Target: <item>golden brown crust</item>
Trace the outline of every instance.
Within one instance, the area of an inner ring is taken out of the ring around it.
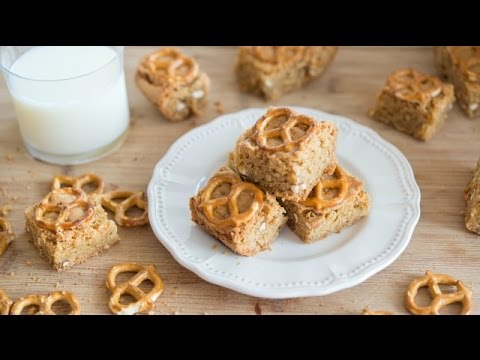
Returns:
[[[199,70],[196,60],[183,54],[177,49],[166,48],[158,51],[145,57],[139,65],[136,73],[135,80],[138,87],[147,98],[151,102],[156,105],[161,114],[168,120],[174,122],[180,121],[202,113],[208,101],[208,94],[210,86],[210,80],[207,75]]]
[[[145,265],[134,263],[125,263],[114,266],[107,275],[106,287],[110,290],[112,294],[109,301],[109,308],[114,314],[121,315],[133,315],[139,313],[150,311],[154,308],[155,302],[163,291],[164,285],[163,281],[160,277],[154,265]],[[133,277],[126,282],[121,284],[116,284],[116,279],[119,273],[130,272],[137,273]],[[146,294],[138,287],[146,280],[151,281],[153,285],[152,289]],[[121,296],[125,294],[132,296],[137,301],[127,304],[122,304],[120,301]]]
[[[442,274],[434,274],[430,271],[426,271],[426,275],[415,279],[409,286],[406,293],[405,304],[406,308],[412,313],[418,315],[439,315],[440,309],[452,303],[461,302],[462,306],[461,315],[469,315],[472,309],[472,294],[471,290],[464,286],[462,282],[448,275]],[[432,300],[429,306],[425,307],[418,306],[415,302],[415,298],[419,289],[423,287],[428,287]],[[452,285],[456,287],[457,291],[452,293],[443,293],[438,285]]]

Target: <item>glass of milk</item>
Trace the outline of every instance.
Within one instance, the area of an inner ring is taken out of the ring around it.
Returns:
[[[28,152],[35,158],[51,163],[63,165],[85,163],[103,157],[120,146],[126,136],[129,125],[129,112],[123,64],[123,47],[107,46],[1,46],[0,50],[0,67],[3,71],[15,107],[21,135]]]

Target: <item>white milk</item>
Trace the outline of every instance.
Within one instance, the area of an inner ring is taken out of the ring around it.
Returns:
[[[112,48],[104,46],[90,46],[86,47],[74,46],[57,47],[53,46],[33,47],[23,54],[12,64],[9,71],[19,76],[9,83],[23,139],[27,145],[40,152],[56,155],[75,155],[93,151],[109,145],[126,132],[129,122],[129,113],[122,59]]]

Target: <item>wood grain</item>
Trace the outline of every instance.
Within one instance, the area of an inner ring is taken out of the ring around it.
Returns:
[[[106,273],[115,264],[128,261],[156,264],[165,283],[165,290],[155,306],[158,314],[259,314],[284,313],[359,314],[363,308],[407,313],[403,305],[405,291],[412,278],[423,275],[426,269],[453,275],[474,289],[474,313],[480,313],[480,279],[478,272],[480,261],[480,238],[465,229],[463,218],[464,205],[463,190],[469,180],[480,153],[480,120],[468,120],[455,106],[442,130],[428,143],[419,142],[367,117],[367,112],[388,74],[399,67],[410,67],[434,74],[432,48],[410,47],[342,47],[329,71],[304,89],[285,96],[269,105],[294,105],[314,108],[348,117],[375,130],[402,151],[410,161],[422,193],[421,217],[410,244],[401,257],[385,270],[358,286],[324,297],[277,300],[257,299],[207,283],[177,263],[156,238],[148,226],[140,229],[120,229],[121,242],[105,253],[69,271],[60,273],[50,270],[31,244],[24,230],[24,209],[38,200],[47,192],[52,176],[59,173],[76,175],[90,170],[104,176],[108,189],[119,185],[134,190],[146,190],[154,166],[178,137],[195,127],[219,116],[213,103],[220,100],[226,113],[252,107],[266,107],[264,100],[238,92],[233,71],[236,49],[232,47],[185,47],[184,52],[195,56],[212,79],[211,100],[206,114],[192,120],[176,124],[167,123],[138,91],[133,82],[134,70],[141,57],[154,48],[128,47],[125,59],[132,124],[128,139],[119,151],[104,159],[86,165],[60,167],[33,160],[23,148],[9,95],[4,83],[0,82],[0,186],[7,194],[0,192],[0,207],[8,202],[14,205],[9,217],[18,236],[0,260],[0,285],[13,299],[33,293],[47,293],[53,290],[68,290],[77,294],[84,314],[108,314],[108,293],[105,287]]]

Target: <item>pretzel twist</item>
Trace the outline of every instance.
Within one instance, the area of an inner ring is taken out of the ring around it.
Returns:
[[[118,315],[131,315],[148,311],[154,308],[154,303],[163,291],[164,284],[157,271],[154,265],[147,266],[135,263],[125,263],[114,266],[109,272],[107,276],[106,286],[112,293],[109,302],[109,306],[112,312]],[[129,280],[122,284],[116,284],[116,279],[119,274],[125,272],[132,272],[137,273]],[[153,288],[146,294],[138,287],[144,280],[150,280],[153,284]],[[129,304],[124,304],[120,303],[120,297],[125,294],[131,295],[136,301]]]
[[[211,179],[208,184],[201,197],[200,206],[204,211],[205,217],[212,223],[220,227],[231,226],[237,226],[253,217],[257,211],[261,209],[264,199],[264,195],[262,191],[252,183],[244,182],[235,174],[220,174]],[[238,197],[245,191],[250,191],[253,195],[253,200],[249,207],[244,212],[240,213],[238,206]],[[231,185],[229,193],[224,196],[212,199],[213,192],[220,186],[227,183]],[[214,209],[222,206],[227,206],[230,214],[227,218],[221,219],[215,216]]]
[[[299,201],[302,205],[313,208],[315,211],[319,212],[324,209],[333,207],[340,204],[345,198],[348,193],[350,186],[350,182],[344,170],[337,164],[334,174],[337,179],[329,180],[331,179],[322,180],[315,186],[310,194],[305,200]],[[327,189],[338,189],[338,194],[334,197],[330,199],[325,199],[323,191]]]
[[[144,68],[150,77],[156,82],[166,81],[175,82],[181,82],[188,83],[193,81],[199,75],[199,68],[197,63],[194,59],[183,54],[178,49],[170,48],[166,48],[155,52],[146,58]]]
[[[73,177],[61,175],[54,176],[51,186],[51,190],[59,189],[66,186],[71,187],[77,189],[82,189],[84,185],[91,184],[96,185],[96,189],[88,193],[88,195],[97,194],[102,194],[104,190],[104,182],[102,178],[95,174],[91,173],[88,173],[77,177]]]
[[[270,108],[257,122],[255,126],[254,138],[259,148],[272,152],[281,151],[289,151],[294,147],[304,142],[314,131],[317,125],[315,120],[309,117],[295,113],[294,111],[288,108]],[[294,139],[292,135],[295,128],[300,130],[304,133]],[[275,139],[279,140],[279,144],[269,144],[270,139]],[[273,122],[279,119],[279,123],[273,123],[273,126],[268,126]]]
[[[61,188],[50,192],[35,208],[35,222],[41,228],[56,232],[60,229],[67,230],[78,226],[90,219],[94,214],[94,206],[89,200],[86,194],[81,189],[69,188]],[[57,214],[57,218],[48,218],[46,215],[50,213]]]
[[[25,307],[32,306],[37,306],[38,310],[34,315],[57,315],[52,309],[53,304],[59,301],[63,301],[69,304],[71,308],[69,315],[80,315],[80,305],[74,294],[69,292],[61,291],[56,291],[51,293],[47,296],[39,295],[32,295],[20,298],[15,302],[11,308],[10,313],[12,315],[21,315],[21,314]]]
[[[133,192],[120,190],[116,190],[102,195],[101,201],[103,206],[113,212],[116,223],[121,226],[130,227],[141,226],[148,223],[148,209],[146,201],[144,199],[144,192]],[[135,206],[144,211],[140,216],[136,217],[127,216],[126,213],[128,209]],[[120,202],[115,202],[114,199],[125,199]]]
[[[394,91],[395,96],[403,100],[421,103],[428,101],[441,93],[442,89],[442,82],[436,77],[425,75],[411,69],[402,69],[396,71],[389,77],[388,82],[389,87]]]
[[[407,290],[405,304],[407,309],[414,314],[419,315],[438,315],[441,308],[442,308],[452,303],[461,302],[462,306],[461,315],[468,315],[472,309],[472,294],[471,290],[464,286],[462,282],[448,275],[442,274],[434,274],[428,270],[425,276],[417,278],[410,284]],[[420,287],[428,287],[432,300],[429,306],[425,307],[418,306],[415,302],[415,298]],[[457,291],[452,293],[442,293],[439,284],[456,286]]]

